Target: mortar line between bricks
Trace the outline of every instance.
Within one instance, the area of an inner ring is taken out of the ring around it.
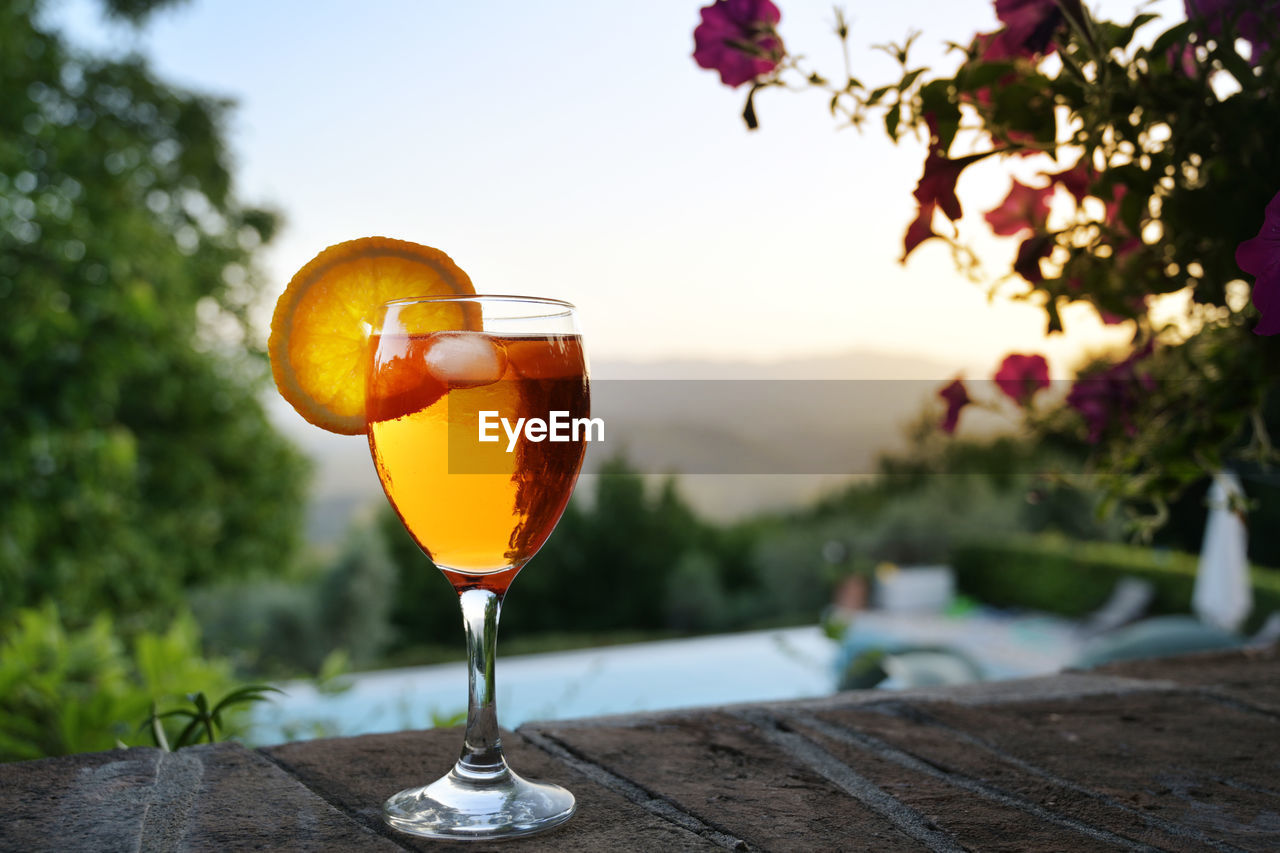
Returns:
[[[1158,853],[1159,849],[1099,827],[1095,827],[1075,818],[1052,811],[1042,806],[965,774],[942,770],[931,763],[874,737],[833,725],[806,714],[795,714],[793,719],[834,740],[875,755],[905,768],[940,780],[951,786],[979,795],[1007,807],[1013,808],[1043,820],[1072,830],[1093,840],[1144,853]]]
[[[522,727],[516,732],[528,742],[562,763],[574,769],[594,782],[663,819],[729,850],[740,851],[751,849],[746,841],[714,826],[677,805],[668,798],[656,794],[594,761],[550,733],[533,732]]]
[[[1244,713],[1263,716],[1273,721],[1280,721],[1280,713],[1259,707],[1226,694],[1222,694],[1211,688],[1199,687],[1201,688],[1189,688],[1187,692]]]
[[[400,849],[414,853],[416,848],[409,846],[403,836],[381,821],[368,819],[358,812],[348,808],[340,802],[336,802],[313,788],[301,779],[294,771],[293,767],[260,748],[253,751],[277,767],[303,788],[355,823],[390,841]]]
[[[737,709],[727,713],[754,726],[768,742],[778,747],[786,754],[820,775],[865,806],[883,817],[899,830],[937,853],[958,853],[969,849],[959,844],[951,835],[936,828],[921,813],[889,794],[820,746],[797,732],[783,730],[774,717],[763,711]]]
[[[1255,785],[1226,777],[1216,776],[1208,776],[1209,779],[1229,787],[1246,792],[1259,794],[1280,800],[1280,791],[1273,789]]]
[[[874,712],[894,716],[915,724],[940,729],[956,740],[980,750],[1024,772],[1134,817],[1151,827],[1181,840],[1195,842],[1225,853],[1245,853],[1242,849],[1206,835],[1198,829],[1173,822],[1127,805],[1108,795],[1096,791],[1007,752],[972,733],[952,726],[910,703],[887,702],[874,709]]]

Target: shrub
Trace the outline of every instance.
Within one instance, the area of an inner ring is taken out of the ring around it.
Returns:
[[[1151,608],[1154,613],[1189,613],[1198,560],[1196,555],[1112,543],[1084,542],[1046,535],[970,541],[957,546],[950,557],[960,591],[991,605],[1034,609],[1075,617],[1084,615],[1103,604],[1121,577],[1135,577],[1152,583],[1155,593]],[[1252,569],[1254,608],[1245,627],[1253,629],[1270,613],[1280,610],[1280,571],[1256,567]]]
[[[121,743],[132,745],[150,743],[149,735],[140,728],[156,702],[161,711],[181,701],[182,695],[199,691],[216,696],[224,695],[234,686],[228,661],[201,658],[197,625],[188,614],[179,614],[164,633],[139,632],[128,647],[118,639],[111,617],[102,614],[83,629],[68,630],[55,606],[48,604],[42,607],[17,611],[0,646],[0,761],[22,760],[77,752],[107,750]],[[224,715],[222,729],[234,735],[244,728],[240,708]],[[170,740],[176,740],[182,725],[176,720],[165,723]]]
[[[320,620],[321,647],[326,655],[338,649],[344,650],[355,666],[375,661],[391,639],[390,615],[396,594],[396,569],[388,554],[383,537],[370,527],[359,527],[350,534],[338,559],[319,584],[317,608]]]
[[[666,600],[666,622],[669,627],[682,632],[711,632],[724,630],[732,626],[733,618],[730,601],[721,582],[719,567],[713,558],[701,551],[690,551],[680,557],[667,581]]]
[[[204,630],[206,650],[213,654],[226,656],[233,660],[237,671],[256,676],[287,676],[315,672],[324,658],[318,602],[314,584],[269,579],[254,579],[194,591],[189,595],[192,609]]]
[[[267,579],[231,583],[191,593],[192,608],[205,631],[208,649],[233,658],[239,671],[257,676],[292,676],[318,673],[329,656],[341,650],[354,666],[375,662],[393,635],[389,617],[397,595],[395,566],[390,561],[383,537],[369,526],[352,528],[335,560],[315,577],[294,581]],[[423,569],[437,574],[422,558]]]

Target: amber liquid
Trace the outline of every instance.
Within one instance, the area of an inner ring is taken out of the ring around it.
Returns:
[[[479,442],[480,412],[496,412],[514,427],[518,418],[549,420],[553,411],[568,412],[571,419],[589,417],[589,390],[581,341],[577,335],[537,336],[500,336],[477,332],[455,333],[375,337],[366,404],[368,438],[376,468],[389,501],[416,542],[457,587],[504,588],[547,539],[568,502],[582,462],[587,432],[581,430],[577,441],[531,441],[522,432],[508,453],[508,434],[500,425],[489,432],[497,442]],[[444,338],[463,342],[462,352],[469,357],[480,347],[479,367],[433,358]]]

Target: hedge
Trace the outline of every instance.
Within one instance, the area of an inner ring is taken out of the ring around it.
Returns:
[[[951,560],[959,591],[982,602],[999,607],[1025,608],[1080,618],[1104,604],[1120,578],[1133,577],[1151,582],[1155,594],[1149,613],[1189,613],[1198,560],[1198,555],[1113,543],[1077,541],[1050,535],[969,540],[953,547]],[[1254,605],[1244,630],[1253,631],[1272,613],[1280,610],[1280,570],[1251,567]]]

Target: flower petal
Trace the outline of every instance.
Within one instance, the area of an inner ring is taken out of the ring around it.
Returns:
[[[947,410],[940,427],[948,434],[953,434],[957,426],[961,410],[972,402],[962,379],[958,378],[939,390],[938,394],[947,404]]]
[[[700,10],[701,22],[694,32],[695,47],[693,57],[699,66],[719,72],[722,82],[731,87],[736,87],[765,75],[777,68],[785,54],[785,48],[774,27],[780,19],[780,12],[770,0],[716,0],[713,4]]]

